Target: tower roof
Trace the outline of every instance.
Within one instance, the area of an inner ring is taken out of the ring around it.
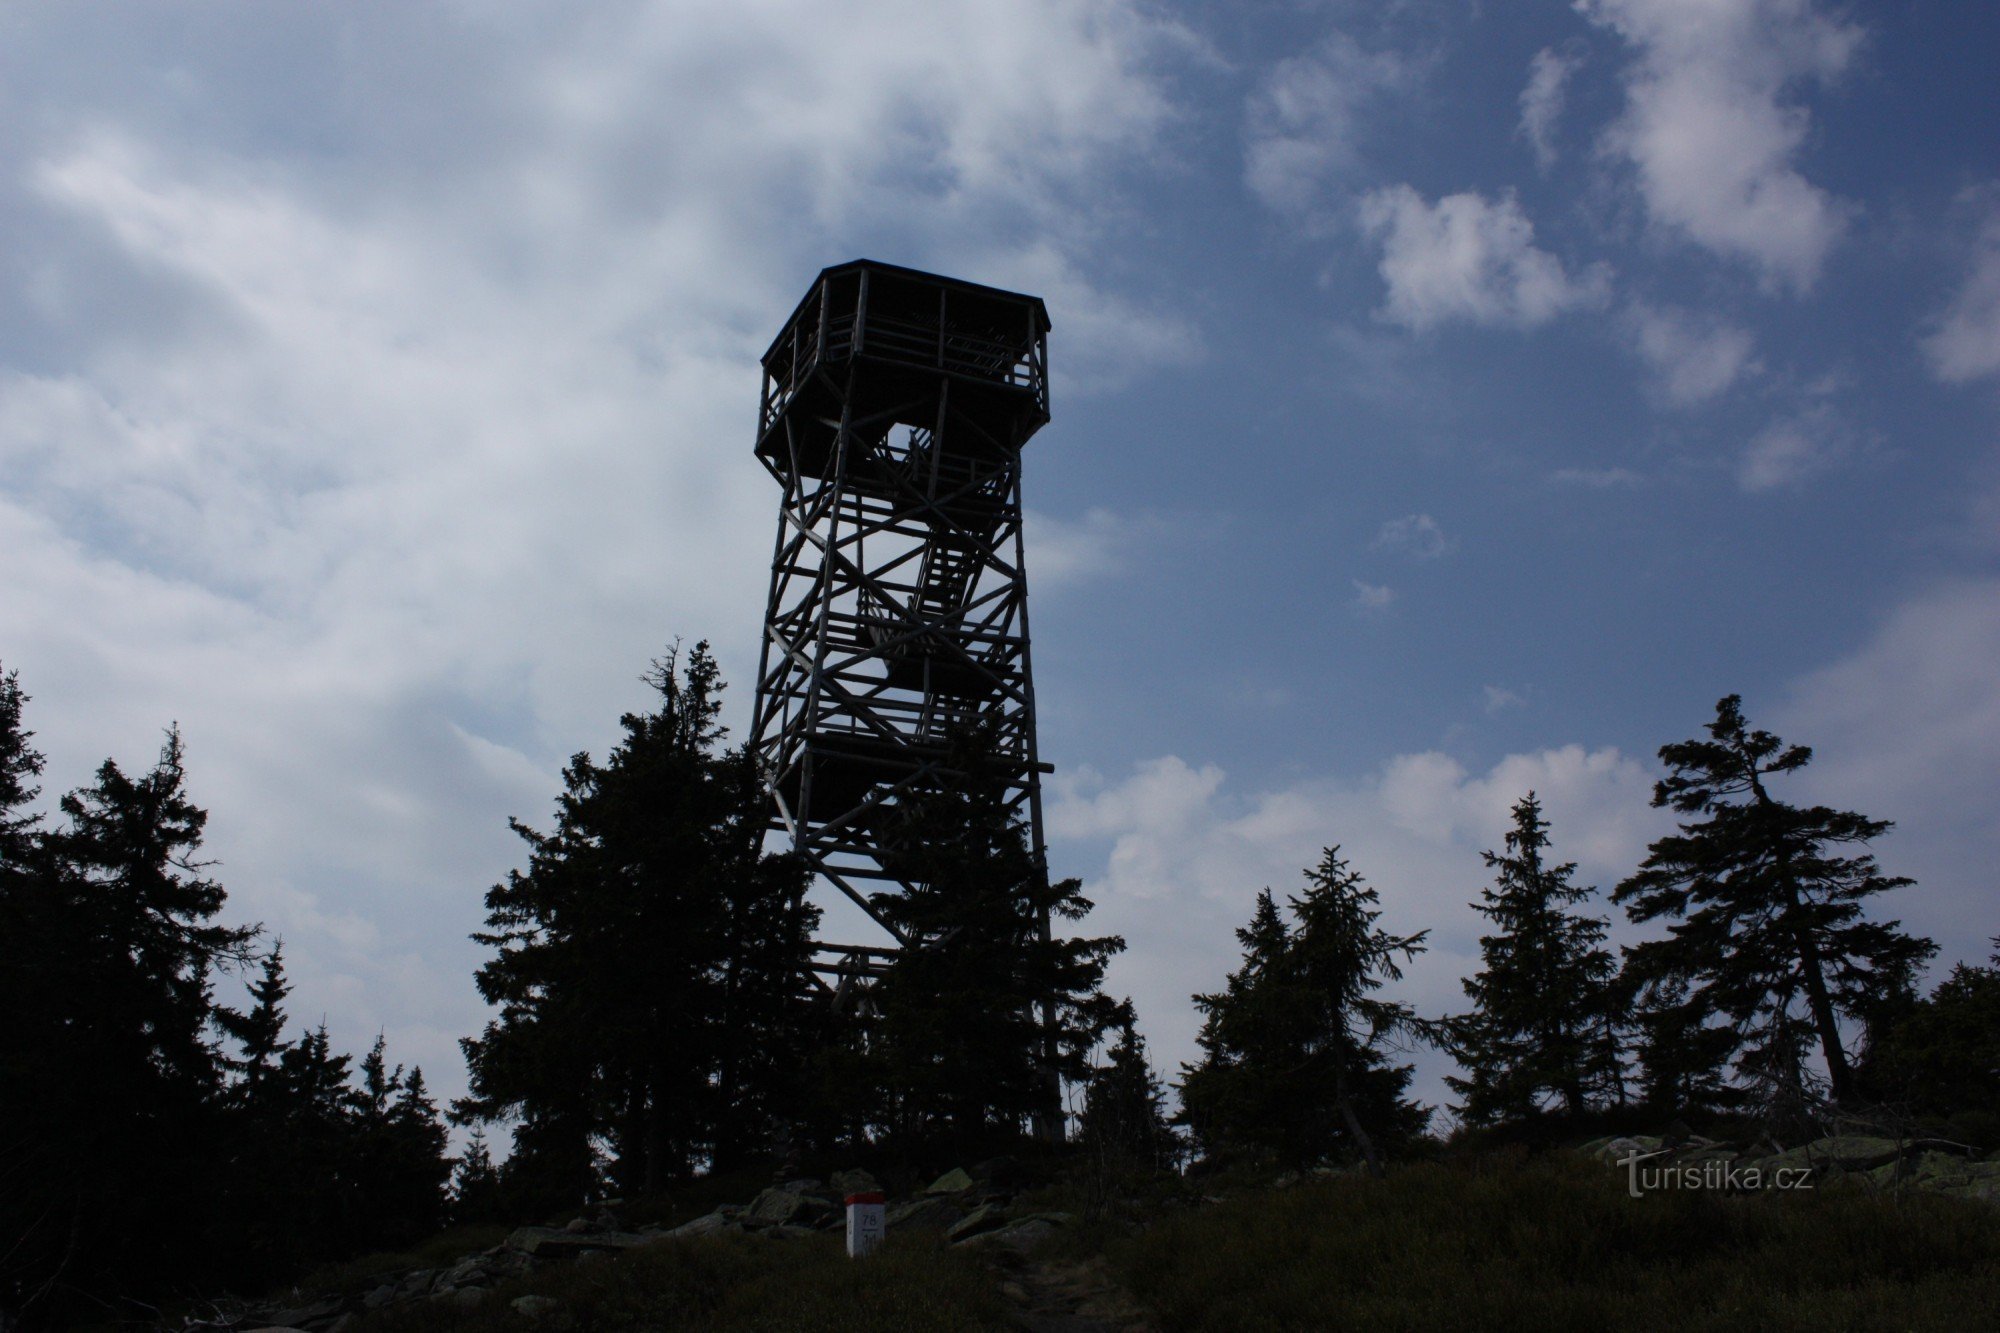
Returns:
[[[871,259],[858,258],[822,269],[785,322],[765,354],[766,358],[786,339],[792,326],[828,279],[864,271],[897,279],[911,287],[924,287],[972,298],[953,307],[960,319],[983,298],[997,305],[1027,306],[1033,311],[1037,334],[1046,333],[1052,326],[1045,302],[1039,297]]]

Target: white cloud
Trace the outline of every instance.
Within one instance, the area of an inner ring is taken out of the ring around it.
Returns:
[[[1265,206],[1295,219],[1325,221],[1324,209],[1360,166],[1361,113],[1370,101],[1411,86],[1416,72],[1402,57],[1390,52],[1367,53],[1346,34],[1334,33],[1308,52],[1279,62],[1251,94],[1246,109],[1244,183]]]
[[[1558,155],[1555,140],[1556,127],[1564,107],[1568,81],[1582,62],[1582,57],[1560,53],[1552,48],[1544,48],[1531,59],[1528,81],[1519,97],[1520,117],[1519,133],[1531,144],[1540,170],[1545,173],[1552,169]]]
[[[1382,317],[1420,332],[1445,322],[1460,321],[1489,326],[1534,328],[1569,310],[1599,306],[1609,297],[1609,274],[1601,264],[1573,279],[1555,256],[1533,245],[1533,227],[1511,194],[1493,202],[1476,193],[1454,193],[1430,205],[1409,185],[1399,185],[1371,191],[1362,202],[1360,214],[1364,230],[1383,247],[1379,269],[1389,291]]]
[[[1353,605],[1362,612],[1378,612],[1386,610],[1397,598],[1393,588],[1383,585],[1373,585],[1357,578],[1351,581],[1355,590]]]
[[[1413,514],[1385,522],[1371,544],[1371,548],[1398,552],[1420,561],[1439,559],[1457,550],[1457,542],[1445,534],[1439,524],[1429,514]]]
[[[1748,330],[1678,308],[1656,306],[1637,300],[1626,311],[1625,324],[1635,349],[1652,374],[1655,392],[1664,402],[1680,408],[1701,404],[1725,392],[1742,377],[1757,373],[1761,367],[1754,355],[1755,339]]]
[[[2000,187],[1977,192],[1972,201],[1980,213],[1969,270],[1959,288],[1921,343],[1936,377],[1947,382],[1960,382],[2000,373]]]
[[[1036,589],[1056,587],[1117,574],[1125,568],[1130,554],[1159,530],[1159,524],[1150,519],[1130,519],[1103,507],[1093,507],[1075,520],[1030,510],[1024,520],[1028,567]]]
[[[1581,13],[1622,36],[1639,53],[1626,78],[1627,108],[1605,139],[1606,148],[1632,164],[1651,217],[1716,254],[1754,264],[1766,281],[1803,292],[1812,287],[1827,256],[1845,230],[1848,207],[1802,176],[1795,164],[1811,129],[1809,111],[1786,95],[1802,82],[1833,80],[1848,67],[1863,36],[1860,27],[1826,15],[1808,0],[1575,0]]]
[[[1836,464],[1852,452],[1855,446],[1853,432],[1829,406],[1822,403],[1779,421],[1773,422],[1752,439],[1738,465],[1738,482],[1743,490],[1754,493],[1778,489],[1797,483]]]
[[[1550,474],[1549,481],[1561,485],[1571,485],[1603,490],[1636,487],[1643,484],[1644,479],[1640,474],[1622,467],[1603,468],[1570,468],[1558,469]]]
[[[1993,793],[2000,788],[2000,677],[1992,668],[2000,658],[2000,580],[1953,582],[1915,593],[1885,616],[1859,648],[1797,682],[1768,724],[1788,740],[1813,746],[1814,762],[1800,777],[1803,797],[1895,821],[1896,830],[1870,848],[1887,873],[1913,876],[1918,885],[1885,901],[1879,911],[1937,939],[1943,947],[1938,974],[1954,960],[1984,961],[1990,937],[2000,933],[1995,867],[2000,865],[2000,827],[1993,819]]]
[[[1559,856],[1579,862],[1579,881],[1607,888],[1634,867],[1667,822],[1649,806],[1652,778],[1639,763],[1612,750],[1569,746],[1508,756],[1481,775],[1436,752],[1397,756],[1376,776],[1352,783],[1315,779],[1249,792],[1232,789],[1222,769],[1169,756],[1140,763],[1123,781],[1109,782],[1089,771],[1055,779],[1049,817],[1057,862],[1084,876],[1086,892],[1097,904],[1089,929],[1126,935],[1131,947],[1111,967],[1110,988],[1134,996],[1156,1057],[1169,1069],[1197,1055],[1191,993],[1216,988],[1241,959],[1232,931],[1246,922],[1257,890],[1297,893],[1303,871],[1331,844],[1381,893],[1385,928],[1403,932],[1431,930],[1430,948],[1395,991],[1426,1013],[1456,1012],[1465,1006],[1458,979],[1477,967],[1478,938],[1486,922],[1470,907],[1487,878],[1478,853],[1501,847],[1514,804],[1532,788],[1541,799]],[[1442,1058],[1420,1056],[1420,1096],[1440,1100]],[[1600,900],[1599,913],[1618,917]]]
[[[484,1020],[470,981],[482,892],[522,855],[505,817],[545,822],[564,756],[611,741],[618,715],[647,698],[636,677],[671,633],[714,636],[736,717],[746,714],[777,493],[749,455],[757,355],[818,266],[866,252],[1039,292],[1051,302],[1058,390],[1104,384],[1200,354],[1190,322],[1091,276],[1129,218],[1114,179],[1152,166],[1176,121],[1158,70],[1188,50],[1186,32],[1119,0],[741,6],[676,0],[549,26],[468,10],[451,42],[408,31],[431,18],[387,15],[326,45],[330,85],[370,89],[364,102],[328,107],[301,88],[300,125],[271,126],[195,19],[183,47],[105,64],[93,114],[54,104],[6,119],[0,216],[31,219],[53,239],[0,298],[16,353],[0,366],[0,640],[29,693],[54,792],[81,781],[106,753],[142,765],[178,718],[234,917],[263,920],[286,939],[300,1016],[327,1012],[337,1042],[355,1046],[386,1025],[394,1059],[422,1062],[443,1097],[463,1087],[453,1040]],[[1091,514],[1057,540],[1050,577],[1102,567],[1134,532],[1129,521]],[[137,93],[176,61],[200,141]],[[32,47],[34,20],[9,38]]]
[[[1488,684],[1483,687],[1484,709],[1489,715],[1496,714],[1509,708],[1525,708],[1526,700],[1522,695],[1503,687]]]

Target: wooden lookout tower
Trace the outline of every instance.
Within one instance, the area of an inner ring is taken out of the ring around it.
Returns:
[[[1037,873],[1045,873],[1040,791],[1022,537],[1020,449],[1049,418],[1046,360],[1047,311],[1041,299],[861,259],[822,270],[766,353],[756,453],[782,488],[751,741],[769,777],[774,823],[816,872],[883,927],[877,945],[820,943],[813,965],[817,981],[841,1006],[860,1000],[896,950],[925,943],[904,938],[869,907],[868,893],[895,877],[884,854],[899,796],[948,778],[945,743],[957,732],[976,725],[995,740],[1009,809],[1026,828]]]

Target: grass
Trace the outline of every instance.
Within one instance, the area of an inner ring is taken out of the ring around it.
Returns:
[[[1530,1161],[1504,1158],[1407,1167],[1383,1181],[1341,1178],[1183,1212],[1110,1245],[1111,1261],[1131,1291],[1142,1292],[1168,1330],[1520,1328],[1543,1330],[1650,1329],[1695,1330],[1966,1329],[2000,1321],[2000,1212],[1971,1202],[1910,1193],[1882,1194],[1834,1189],[1751,1198],[1686,1191],[1628,1198],[1622,1176],[1562,1153]]]
[[[357,1323],[352,1333],[428,1333],[445,1330],[485,1331],[702,1330],[784,1331],[958,1333],[1009,1328],[995,1278],[978,1260],[961,1252],[940,1249],[930,1237],[895,1237],[865,1263],[848,1260],[840,1234],[829,1233],[806,1240],[774,1241],[746,1235],[663,1241],[610,1260],[562,1265],[502,1285],[480,1306],[467,1310],[430,1302],[389,1310]],[[536,1321],[513,1311],[510,1301],[526,1293],[551,1297],[559,1304]]]

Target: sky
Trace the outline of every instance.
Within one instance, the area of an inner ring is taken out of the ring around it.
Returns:
[[[1471,908],[1521,795],[1541,795],[1558,855],[1608,892],[1671,824],[1649,805],[1659,746],[1699,734],[1721,695],[1816,758],[1781,794],[1894,820],[1881,865],[1918,882],[1877,905],[1941,945],[1933,980],[2000,930],[2000,96],[1991,77],[2000,9],[1952,0],[1560,0],[1231,3],[1047,0],[304,4],[16,0],[0,5],[0,664],[21,674],[51,803],[108,757],[143,770],[177,722],[230,916],[283,938],[296,1023],[421,1066],[442,1100],[465,1087],[457,1043],[487,1019],[472,983],[485,889],[525,859],[507,817],[546,826],[567,757],[615,744],[619,714],[648,705],[642,672],[675,638],[714,644],[738,740],[747,724],[778,489],[752,456],[761,352],[820,267],[866,256],[1041,295],[1051,309],[1052,420],[1024,454],[1035,672],[1053,870],[1085,880],[1093,930],[1127,937],[1108,984],[1132,997],[1163,1072],[1195,1054],[1193,992],[1219,989],[1259,888],[1289,893],[1331,844],[1380,891],[1384,925],[1430,945],[1391,993],[1432,1014],[1461,1011],[1483,921]],[[1417,1090],[1442,1105],[1442,1057],[1422,1054]]]

